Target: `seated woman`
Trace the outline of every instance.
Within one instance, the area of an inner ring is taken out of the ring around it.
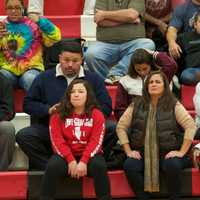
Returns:
[[[61,34],[59,29],[46,18],[41,18],[35,14],[34,20],[23,16],[24,8],[23,0],[6,0],[6,8],[7,18],[1,23],[0,28],[0,64],[1,68],[0,72],[5,76],[12,82],[14,86],[19,86],[27,91],[31,87],[32,82],[39,73],[44,70],[42,55],[42,45],[50,46],[61,39]]]
[[[166,52],[157,52],[151,51],[144,49],[137,49],[132,56],[131,59],[128,71],[128,74],[120,79],[118,86],[116,101],[115,110],[115,116],[118,120],[119,119],[125,110],[132,101],[137,96],[141,96],[142,94],[143,83],[147,75],[152,71],[158,70],[162,70],[166,75],[170,83],[177,69],[177,65],[173,58],[169,57]]]
[[[142,97],[138,97],[127,109],[120,119],[117,126],[117,134],[127,156],[127,158],[124,164],[124,169],[130,185],[139,200],[148,200],[151,192],[159,192],[159,169],[163,170],[164,172],[170,199],[176,200],[180,198],[181,184],[181,171],[185,168],[191,166],[191,162],[187,154],[192,142],[196,129],[195,123],[192,118],[181,104],[171,93],[167,79],[164,73],[157,71],[149,74],[145,82]],[[184,129],[184,133],[179,129],[180,125]]]
[[[93,177],[96,195],[99,200],[111,200],[109,180],[107,174],[107,169],[105,161],[102,155],[102,145],[105,129],[105,120],[103,114],[98,108],[94,94],[87,81],[80,79],[76,79],[71,82],[60,105],[60,111],[57,113],[52,115],[50,122],[50,135],[52,146],[54,150],[54,154],[49,160],[42,183],[40,200],[53,200],[56,192],[56,183],[58,179],[68,176],[72,178],[78,179],[84,176],[88,175]]]

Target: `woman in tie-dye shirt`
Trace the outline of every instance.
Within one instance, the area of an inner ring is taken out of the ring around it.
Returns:
[[[34,20],[27,17],[23,16],[23,0],[6,0],[6,6],[7,18],[0,25],[0,64],[1,68],[0,72],[9,78],[12,82],[14,86],[18,86],[26,90],[28,90],[32,83],[32,82],[39,73],[44,70],[42,55],[42,45],[50,46],[57,42],[61,39],[61,34],[59,29],[46,18],[41,18],[37,16]]]

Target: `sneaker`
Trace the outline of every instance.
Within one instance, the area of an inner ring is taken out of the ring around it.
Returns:
[[[109,76],[109,77],[105,79],[105,83],[110,84],[114,84],[118,82],[119,82],[119,81],[121,78],[121,76],[114,76],[113,75]]]

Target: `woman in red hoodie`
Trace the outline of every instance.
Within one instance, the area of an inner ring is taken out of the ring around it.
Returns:
[[[107,174],[107,169],[105,161],[102,155],[102,143],[105,131],[105,120],[103,115],[98,108],[93,92],[89,85],[85,80],[75,79],[69,86],[63,99],[60,104],[60,111],[52,116],[50,120],[50,134],[52,146],[55,154],[49,160],[42,183],[41,190],[40,200],[53,200],[56,192],[56,184],[59,179],[68,176],[72,178],[78,179],[84,176],[88,175],[93,177],[96,195],[99,200],[111,200],[109,180]]]

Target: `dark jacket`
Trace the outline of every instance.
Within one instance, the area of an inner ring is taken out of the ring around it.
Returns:
[[[0,73],[0,121],[8,121],[14,118],[15,114],[14,107],[13,90],[12,86],[8,79],[5,77]]]
[[[160,154],[164,154],[172,150],[176,150],[180,148],[183,140],[183,136],[180,131],[179,126],[176,121],[175,112],[175,104],[173,109],[163,110],[164,109],[160,106],[160,102],[159,102],[157,107],[156,118],[156,122],[158,142],[159,146]],[[130,143],[133,148],[138,150],[143,148],[144,146],[144,141],[146,129],[147,120],[148,116],[148,111],[144,108],[144,104],[142,100],[138,100],[134,105],[133,119],[132,121],[130,135]]]
[[[184,61],[184,67],[188,68],[193,67],[200,67],[200,58],[199,60],[200,54],[200,34],[194,31],[190,32],[186,32],[178,36],[178,40],[177,41],[181,48],[183,52],[182,56],[181,57]]]
[[[64,76],[60,76],[56,77],[56,69],[55,67],[46,71],[37,76],[32,85],[25,98],[24,103],[24,112],[25,112],[31,115],[32,119],[34,118],[34,122],[40,123],[45,125],[49,125],[49,116],[48,112],[49,108],[60,101],[63,96],[65,91],[68,86],[67,81]],[[88,71],[84,71],[85,75],[84,79],[88,81],[92,86],[97,99],[101,107],[101,111],[103,112],[105,116],[110,116],[112,109],[112,104],[111,99],[107,91],[103,80],[96,74]]]

